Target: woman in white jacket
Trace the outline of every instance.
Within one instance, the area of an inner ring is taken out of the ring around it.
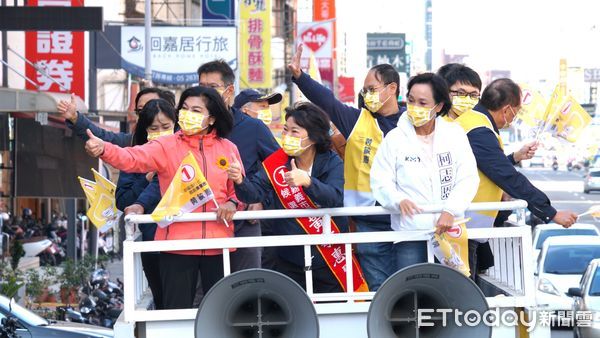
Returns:
[[[395,231],[410,230],[427,230],[435,228],[438,233],[444,232],[452,226],[455,219],[464,217],[464,212],[475,196],[479,183],[476,162],[464,130],[458,125],[444,120],[440,117],[447,114],[451,106],[448,87],[442,78],[432,73],[425,73],[413,77],[408,83],[407,110],[400,118],[397,127],[388,133],[377,151],[371,171],[371,188],[376,199],[384,208],[402,213],[391,215],[391,226]],[[410,265],[427,261],[427,247],[425,241],[404,241],[394,245],[396,270]],[[421,210],[418,205],[441,204],[444,208],[442,214],[420,214]]]

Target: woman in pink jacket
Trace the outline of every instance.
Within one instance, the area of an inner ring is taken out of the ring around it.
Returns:
[[[86,149],[92,156],[97,156],[114,167],[126,172],[156,172],[159,180],[161,195],[166,191],[184,157],[191,151],[205,176],[219,206],[210,201],[193,211],[204,212],[216,210],[219,221],[191,222],[177,222],[156,231],[155,240],[199,239],[206,238],[233,237],[233,225],[232,218],[238,205],[232,181],[227,178],[227,164],[232,160],[241,163],[237,147],[225,138],[233,127],[233,119],[221,97],[215,89],[197,86],[189,88],[183,92],[178,105],[180,130],[172,135],[164,136],[140,146],[122,148],[98,139],[88,130],[89,139],[86,144]],[[191,308],[195,293],[199,269],[204,294],[223,276],[222,250],[197,250],[192,251],[161,252],[160,257],[160,267],[163,290],[163,304],[165,309]]]

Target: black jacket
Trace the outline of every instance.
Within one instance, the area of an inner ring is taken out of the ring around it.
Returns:
[[[343,207],[343,187],[344,183],[343,168],[343,162],[335,152],[329,150],[326,152],[317,154],[314,160],[311,175],[311,185],[303,191],[320,208]],[[270,182],[266,171],[262,169],[251,176],[247,176],[241,184],[235,186],[236,196],[245,203],[257,203],[269,198],[274,202],[269,204],[270,209],[284,209]],[[271,223],[273,235],[284,235],[307,234],[295,220],[290,218],[274,220]],[[304,266],[304,256],[302,247],[277,247],[278,253],[281,258],[299,266]],[[325,262],[317,249],[312,247],[313,267],[324,266]],[[335,222],[339,228],[340,232],[348,232],[347,217],[334,217]],[[289,170],[289,160],[287,164]]]

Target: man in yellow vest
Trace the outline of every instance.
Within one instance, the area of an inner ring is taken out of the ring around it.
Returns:
[[[359,108],[347,106],[337,99],[332,91],[319,83],[301,70],[300,63],[303,47],[299,46],[297,51],[288,67],[292,73],[294,81],[306,98],[325,111],[347,141],[345,150],[344,169],[345,184],[344,189],[344,206],[373,206],[377,204],[371,192],[370,183],[370,169],[377,150],[385,135],[396,126],[401,112],[397,101],[399,96],[399,74],[389,63],[373,66],[366,76],[359,100]],[[357,245],[357,254],[370,290],[375,291],[393,273],[394,259],[392,243],[366,243]],[[391,231],[389,215],[380,216],[363,216],[353,217],[358,232]]]
[[[473,109],[477,104],[481,95],[482,83],[480,76],[471,68],[459,63],[449,63],[439,68],[437,74],[444,78],[448,84],[450,97],[452,98],[452,106],[449,114],[445,116],[446,120],[453,121],[464,113]],[[489,243],[483,243],[473,240],[469,240],[469,251],[472,252],[470,264],[474,264],[473,259],[476,257],[481,258],[477,260],[478,267],[470,265],[473,279],[478,268],[482,269],[486,269],[493,266],[493,257]],[[514,165],[518,164],[520,161],[532,158],[537,148],[537,141],[526,144],[519,150],[507,156],[510,162]],[[503,223],[513,211],[500,211],[496,218],[496,223]]]
[[[455,121],[461,125],[465,131],[476,159],[479,172],[480,183],[478,191],[473,202],[501,202],[503,191],[514,198],[526,200],[530,211],[547,223],[553,221],[565,227],[570,227],[577,219],[577,215],[571,211],[558,211],[552,207],[551,202],[545,194],[530,183],[528,179],[514,168],[514,161],[504,154],[502,147],[503,143],[499,134],[499,129],[508,127],[521,108],[521,91],[518,85],[510,79],[505,78],[496,80],[489,84],[483,92],[480,101],[473,109],[461,114]],[[492,227],[499,211],[485,211],[481,212],[467,212],[466,217],[470,217],[469,227],[481,228]],[[470,266],[476,267],[476,257],[475,252],[470,252]]]

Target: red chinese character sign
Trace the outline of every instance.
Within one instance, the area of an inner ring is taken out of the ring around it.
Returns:
[[[302,69],[308,69],[310,60],[310,55],[313,54],[317,63],[323,85],[331,89],[333,88],[334,78],[334,68],[332,55],[333,51],[333,25],[332,21],[321,21],[323,22],[298,23],[298,32],[297,41],[303,44],[308,51],[304,53],[301,62]]]
[[[270,23],[271,11],[271,0],[242,0],[240,3],[240,13],[241,23],[240,30],[240,88],[272,88],[271,62],[271,55],[270,51],[271,41]]]
[[[62,92],[67,93],[73,92],[81,98],[85,98],[85,71],[84,48],[84,31],[26,31],[26,58],[41,68],[43,72],[38,72],[32,66],[26,65],[26,76],[38,84],[40,91]],[[27,5],[40,7],[49,6],[75,7],[84,6],[84,0],[29,0]],[[38,89],[26,81],[26,89]]]

